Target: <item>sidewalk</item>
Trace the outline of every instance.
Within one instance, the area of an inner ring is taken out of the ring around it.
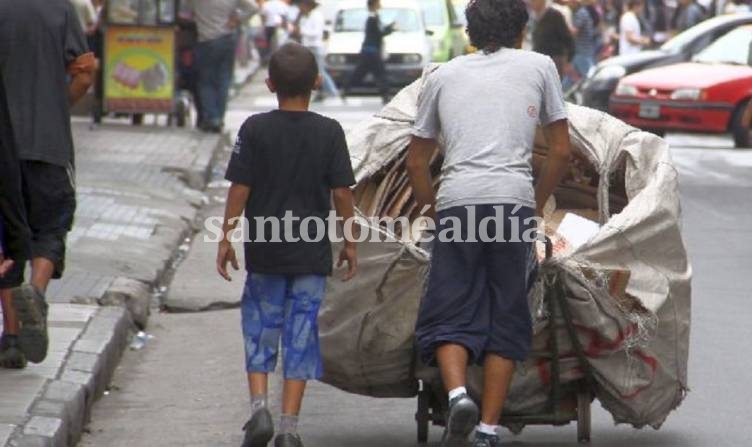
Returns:
[[[75,226],[69,236],[66,274],[62,281],[53,282],[48,292],[50,307],[50,354],[45,362],[20,371],[0,370],[0,446],[72,446],[78,441],[94,400],[104,392],[127,342],[130,330],[146,324],[152,296],[185,239],[193,230],[198,209],[206,200],[202,191],[209,177],[213,157],[226,142],[223,137],[172,128],[107,124],[92,130],[87,122],[75,121],[75,128],[78,204]]]

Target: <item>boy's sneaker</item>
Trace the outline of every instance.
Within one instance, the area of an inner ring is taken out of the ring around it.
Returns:
[[[483,433],[476,431],[475,438],[473,442],[472,447],[501,447],[501,441],[497,435],[491,435]]]
[[[469,435],[478,423],[479,415],[479,409],[472,399],[466,394],[461,394],[450,401],[447,422],[441,446],[448,447],[460,446],[465,444]]]
[[[27,363],[27,359],[21,349],[16,336],[3,335],[0,339],[0,368],[11,369],[22,369],[26,367]]]
[[[245,436],[241,447],[266,447],[269,442],[272,438],[274,434],[274,429],[272,416],[267,408],[261,408],[255,412],[243,428]]]
[[[24,285],[12,290],[12,302],[21,326],[18,336],[19,345],[25,356],[31,363],[41,363],[46,358],[48,349],[47,317],[48,305],[42,292],[32,285]]]
[[[274,447],[303,447],[302,441],[299,435],[295,434],[285,433],[287,434],[280,434],[275,438]]]

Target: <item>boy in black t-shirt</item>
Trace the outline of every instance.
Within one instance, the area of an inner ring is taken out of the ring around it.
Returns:
[[[330,210],[332,195],[337,213],[346,222],[353,217],[353,197],[349,187],[355,183],[343,129],[336,121],[308,111],[312,90],[321,83],[314,54],[298,44],[286,44],[271,57],[267,85],[278,97],[279,109],[249,117],[241,128],[225,178],[233,183],[228,193],[223,231],[225,236],[218,248],[217,267],[219,274],[229,281],[227,263],[238,269],[237,258],[227,236],[244,209],[248,228],[245,249],[247,276],[241,307],[252,415],[245,427],[244,447],[266,446],[275,432],[267,404],[267,375],[275,369],[280,335],[283,343],[284,386],[282,412],[274,447],[300,447],[302,443],[297,433],[297,420],[307,379],[319,379],[323,371],[319,348],[317,319],[319,306],[324,296],[326,277],[332,273],[332,255],[325,222]],[[348,264],[345,280],[352,278],[357,271],[356,245],[346,240],[337,265]]]

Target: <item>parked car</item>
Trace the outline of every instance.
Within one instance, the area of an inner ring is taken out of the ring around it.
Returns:
[[[615,116],[634,126],[662,133],[668,130],[721,133],[732,132],[737,148],[748,144],[749,127],[744,118],[744,112],[752,96],[752,68],[749,64],[752,53],[752,25],[745,25],[728,32],[694,57],[692,61],[648,70],[625,77],[619,84],[610,102],[609,111]]]
[[[429,33],[424,24],[421,7],[415,0],[381,0],[382,8],[379,13],[383,25],[395,22],[395,31],[384,38],[384,55],[389,81],[394,86],[405,86],[420,77],[425,66],[431,62],[432,50]],[[345,0],[339,4],[332,33],[329,40],[326,64],[329,73],[337,83],[342,84],[350,77],[358,61],[359,55],[364,37],[364,31],[368,13],[365,0]],[[368,78],[365,83],[370,84]]]
[[[431,39],[433,46],[433,54],[432,58],[434,62],[446,62],[457,56],[465,54],[467,45],[467,39],[464,32],[465,25],[461,19],[457,16],[452,0],[419,0],[420,7],[422,8],[424,20],[427,29],[431,31]]]
[[[649,68],[673,64],[688,61],[718,38],[736,27],[752,23],[752,12],[719,16],[709,19],[677,35],[665,43],[658,50],[646,50],[634,55],[618,56],[607,59],[599,63],[588,75],[581,85],[577,95],[583,105],[605,111],[608,110],[609,98],[614,91],[620,80],[627,75]]]

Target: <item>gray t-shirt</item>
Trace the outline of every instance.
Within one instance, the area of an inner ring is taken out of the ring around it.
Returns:
[[[458,206],[489,204],[517,204],[535,208],[532,171],[532,151],[535,132],[538,124],[546,125],[567,118],[559,76],[553,61],[547,56],[527,51],[505,48],[488,55],[480,53],[459,57],[445,64],[429,75],[418,102],[418,111],[413,133],[417,137],[441,140],[444,159],[436,209],[441,210]]]
[[[0,0],[0,69],[6,92],[12,127],[19,159],[45,162],[69,168],[73,163],[73,144],[71,132],[66,68],[80,56],[89,51],[74,6],[67,0]]]

